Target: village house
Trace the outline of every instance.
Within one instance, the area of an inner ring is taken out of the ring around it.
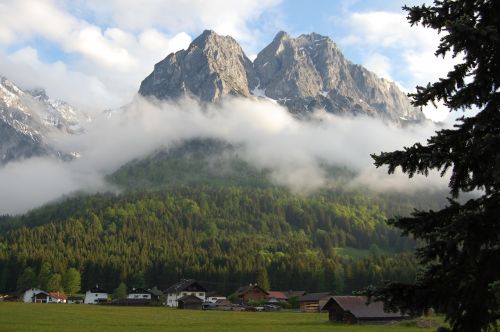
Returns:
[[[140,288],[134,288],[128,293],[127,298],[128,299],[134,299],[151,300],[154,295],[151,291],[146,289]]]
[[[220,293],[216,291],[211,291],[206,294],[206,302],[216,303],[219,300],[225,300],[227,299],[226,296],[225,296]]]
[[[41,292],[45,292],[43,290],[36,288],[30,288],[25,291],[22,298],[23,302],[28,303],[33,303],[33,299],[35,295]]]
[[[183,297],[188,295],[192,295],[198,297],[201,301],[201,303],[205,301],[206,297],[207,289],[197,281],[193,279],[182,279],[182,280],[166,289],[164,293],[166,297],[166,306],[173,307],[178,307],[178,300]]]
[[[105,302],[108,300],[108,293],[100,288],[97,284],[96,287],[89,290],[85,293],[85,297],[84,302],[86,304],[96,304],[100,303]]]
[[[250,285],[240,287],[237,289],[233,295],[241,302],[256,301],[262,301],[266,299],[269,294],[268,292],[256,284],[248,284]]]
[[[268,291],[268,294],[266,298],[266,302],[269,304],[275,304],[286,303],[288,300],[288,298],[283,292],[279,291]]]
[[[25,291],[22,298],[23,302],[28,303],[66,303],[66,295],[59,292],[49,293],[43,290],[36,288],[32,288]]]
[[[67,303],[67,298],[66,294],[59,292],[51,292],[50,291],[49,296],[50,294],[49,303]]]
[[[310,293],[306,294],[299,298],[300,307],[300,311],[305,312],[320,312],[320,310],[328,301],[333,295],[329,292],[325,292],[321,293]]]
[[[332,296],[325,304],[322,308],[322,310],[328,310],[330,321],[354,324],[363,323],[380,323],[393,321],[397,321],[409,318],[410,317],[399,312],[396,313],[384,311],[384,305],[382,301],[367,303],[368,299],[364,296]]]

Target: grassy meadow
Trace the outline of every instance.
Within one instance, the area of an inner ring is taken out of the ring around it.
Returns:
[[[0,303],[0,331],[261,331],[331,331],[362,332],[393,331],[410,332],[417,331],[422,332],[436,330],[415,327],[411,322],[407,322],[395,325],[375,325],[371,326],[347,325],[336,324],[328,322],[328,313],[316,314],[289,312],[234,312],[182,310],[159,307],[123,307],[80,305],[46,304]]]

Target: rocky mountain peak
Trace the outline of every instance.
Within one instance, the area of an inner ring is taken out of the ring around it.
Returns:
[[[206,30],[191,43],[187,50],[182,50],[169,56],[155,65],[154,71],[141,83],[139,93],[146,96],[154,96],[161,99],[166,98],[174,98],[186,95],[194,96],[205,102],[215,102],[225,95],[251,96],[249,88],[255,79],[252,62],[247,58],[239,44],[231,36],[221,36],[210,30]]]
[[[20,88],[4,77],[0,77],[0,164],[23,157],[29,157],[35,155],[55,154],[60,157],[69,157],[50,147],[49,136],[53,134],[76,134],[84,131],[82,122],[89,119],[86,115],[78,111],[65,102],[49,98],[44,89],[37,89],[26,91]]]
[[[278,32],[271,43],[260,52],[253,63],[247,58],[239,44],[231,36],[221,36],[210,30],[206,30],[193,41],[187,50],[183,50],[169,56],[155,65],[153,72],[142,82],[139,92],[146,96],[153,96],[160,99],[176,98],[183,95],[190,95],[204,102],[214,102],[226,95],[268,97],[287,107],[292,113],[303,116],[315,109],[322,108],[331,113],[350,115],[368,115],[399,122],[424,119],[423,115],[410,105],[409,99],[394,83],[379,78],[373,73],[360,66],[349,62],[330,38],[315,33],[307,34],[294,38],[284,31]]]

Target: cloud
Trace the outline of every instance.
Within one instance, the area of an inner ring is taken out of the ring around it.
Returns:
[[[397,82],[407,91],[414,91],[416,85],[425,85],[429,82],[433,82],[446,75],[458,61],[450,56],[444,58],[437,58],[434,54],[438,46],[440,37],[435,30],[418,26],[412,26],[408,23],[405,13],[398,13],[382,11],[371,11],[367,12],[352,12],[345,21],[345,25],[349,28],[350,33],[340,41],[344,46],[363,45],[364,59],[364,65],[378,74]],[[437,112],[433,106],[426,107],[425,115],[435,121],[441,121],[445,119],[448,113],[442,105]]]
[[[99,20],[106,23],[110,22],[125,29],[134,30],[142,30],[154,26],[175,33],[182,31],[198,35],[202,29],[211,28],[221,34],[231,35],[244,44],[252,44],[256,33],[259,29],[249,26],[249,22],[258,18],[266,11],[277,6],[282,0],[213,0],[209,1],[201,0],[172,0],[168,1],[156,0],[139,1],[129,0],[109,0],[105,2],[96,0],[84,2]]]
[[[364,62],[364,66],[375,73],[379,76],[387,79],[392,80],[390,73],[392,69],[391,66],[390,60],[388,57],[378,53],[374,53],[367,57]]]
[[[127,103],[137,91],[140,81],[151,72],[154,64],[171,53],[188,46],[192,38],[184,32],[180,31],[174,34],[165,34],[151,26],[135,33],[115,26],[103,28],[69,12],[58,2],[47,0],[38,1],[32,0],[7,0],[2,2],[0,13],[0,44],[8,46],[0,55],[4,61],[0,66],[1,73],[26,88],[43,85],[52,96],[92,108],[115,108]],[[38,39],[46,40],[51,43],[51,56],[69,59],[52,61],[42,60],[36,47],[37,43],[32,46],[27,46]],[[67,57],[63,53],[76,56]]]
[[[108,105],[115,105],[122,102],[121,97],[115,93],[98,78],[94,76],[90,76],[81,72],[71,70],[65,63],[58,61],[51,63],[46,63],[40,60],[37,50],[31,47],[27,47],[18,50],[8,55],[0,53],[0,73],[19,85],[27,89],[40,87],[44,88],[50,97],[62,99],[81,109],[90,110],[97,110]]]
[[[152,71],[153,65],[172,52],[187,48],[192,39],[189,33],[197,35],[204,29],[211,28],[222,34],[232,35],[255,54],[257,40],[266,28],[249,24],[265,12],[277,6],[281,0],[244,0],[236,2],[228,0],[206,1],[202,0],[144,1],[67,1],[45,0],[5,0],[0,3],[0,57],[7,60],[0,68],[1,73],[26,88],[43,85],[54,96],[81,105],[82,98],[87,101],[83,104],[92,108],[115,108],[129,102],[139,87],[140,82]],[[50,49],[40,50],[39,41],[50,44]],[[88,98],[84,88],[97,93],[94,98]],[[25,67],[19,61],[22,56],[28,58]],[[57,73],[50,78],[52,69],[57,69]],[[7,63],[15,65],[16,70],[10,69]],[[83,91],[81,99],[75,96]]]
[[[348,185],[376,190],[417,190],[433,187],[446,188],[446,180],[435,176],[431,178],[417,177],[410,181],[404,176],[387,176],[384,170],[376,170],[369,155],[382,151],[391,151],[413,143],[431,135],[437,127],[431,123],[404,128],[389,125],[373,118],[357,117],[340,117],[317,110],[310,121],[302,121],[295,118],[283,107],[270,101],[228,98],[219,105],[211,105],[204,108],[192,100],[186,99],[176,102],[152,103],[137,95],[126,111],[112,113],[110,117],[97,118],[85,134],[56,140],[59,148],[66,151],[78,151],[82,155],[81,159],[66,163],[42,159],[31,159],[0,168],[0,213],[19,213],[78,189],[91,191],[104,190],[103,178],[131,159],[144,157],[160,147],[168,148],[185,139],[208,137],[225,140],[243,148],[237,154],[256,167],[270,170],[272,180],[297,192],[312,192],[317,189],[337,185],[329,180],[321,166],[324,163],[340,165],[357,171],[359,175]]]

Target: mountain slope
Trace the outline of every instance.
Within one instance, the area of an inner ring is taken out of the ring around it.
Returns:
[[[71,158],[71,156],[58,151],[51,146],[50,135],[55,133],[67,135],[78,134],[84,131],[82,123],[86,120],[85,115],[76,110],[68,104],[62,101],[50,99],[41,88],[31,91],[24,91],[7,79],[0,76],[0,164],[6,163],[12,160],[34,156],[53,155],[64,158]]]
[[[206,30],[186,49],[169,56],[155,65],[153,72],[142,82],[138,93],[145,96],[153,96],[160,99],[173,99],[187,94],[204,102],[214,102],[227,95],[263,97],[270,98],[287,107],[291,112],[302,116],[317,108],[323,108],[328,112],[346,115],[368,115],[400,123],[424,120],[423,115],[411,105],[406,95],[392,82],[379,78],[373,73],[358,65],[354,65],[346,59],[331,39],[314,33],[293,38],[285,32],[279,32],[271,43],[260,52],[253,63],[246,57],[242,49],[233,38],[226,36],[219,36],[215,32]]]

